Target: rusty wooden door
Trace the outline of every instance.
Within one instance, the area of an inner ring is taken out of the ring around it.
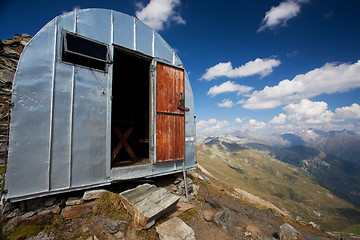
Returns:
[[[185,96],[184,69],[176,67],[159,62],[157,62],[156,67],[156,161],[159,162],[181,160],[185,160]]]

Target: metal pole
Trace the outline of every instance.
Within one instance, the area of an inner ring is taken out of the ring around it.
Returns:
[[[183,175],[184,179],[185,193],[187,202],[189,202],[188,190],[187,185],[186,177],[185,164],[185,160],[183,160],[182,163]]]

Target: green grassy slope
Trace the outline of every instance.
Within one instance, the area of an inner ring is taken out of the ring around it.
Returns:
[[[360,224],[359,219],[360,211],[351,204],[337,197],[326,189],[318,185],[310,174],[303,169],[280,161],[272,157],[265,151],[260,151],[249,149],[240,149],[229,153],[221,141],[216,144],[204,144],[197,147],[197,159],[198,163],[211,173],[215,177],[232,187],[239,188],[258,196],[284,210],[291,214],[294,217],[299,216],[306,222],[312,221],[320,225],[322,229],[332,231],[336,230],[338,231],[349,229],[356,224]]]

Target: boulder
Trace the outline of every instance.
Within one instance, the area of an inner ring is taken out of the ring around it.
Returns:
[[[137,230],[144,229],[151,227],[155,222],[158,218],[174,209],[179,200],[179,197],[170,193],[167,189],[163,188],[158,188],[154,185],[148,184],[143,184],[131,189],[127,190],[119,194],[124,206],[129,213],[133,216],[134,222],[134,226]]]
[[[294,240],[301,239],[300,236],[301,236],[299,232],[293,227],[289,224],[288,223],[284,223],[284,224],[280,226],[280,239],[283,240]]]
[[[180,219],[176,217],[173,218],[167,221],[156,227],[156,230],[159,236],[160,240],[195,240],[195,234],[192,228],[190,227]]]
[[[231,228],[231,227],[235,226],[236,223],[235,220],[233,213],[227,208],[222,208],[222,210],[216,213],[214,216],[213,222],[220,227],[228,234]]]

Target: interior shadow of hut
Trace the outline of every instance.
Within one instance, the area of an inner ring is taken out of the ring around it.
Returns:
[[[135,55],[116,48],[114,50],[112,97],[112,126],[111,141],[112,167],[117,167],[138,164],[146,164],[150,163],[149,158],[149,72],[151,60],[144,57]],[[119,134],[119,130],[122,136],[123,140]]]

